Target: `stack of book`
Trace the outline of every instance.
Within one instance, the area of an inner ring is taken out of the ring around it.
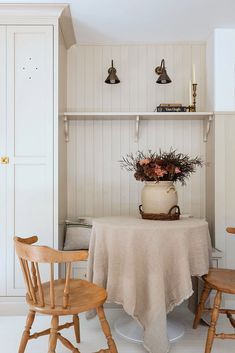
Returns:
[[[165,103],[163,104],[159,104],[161,105],[157,106],[157,112],[187,112],[187,108],[186,106],[182,106],[182,104],[172,103],[174,104],[169,103]]]

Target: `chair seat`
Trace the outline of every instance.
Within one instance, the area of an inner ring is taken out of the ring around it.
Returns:
[[[212,268],[207,275],[203,276],[204,281],[209,284],[209,286],[219,291],[231,294],[235,294],[235,270],[225,269],[220,269]]]
[[[106,301],[107,297],[107,293],[105,289],[98,286],[94,284],[84,280],[77,280],[71,279],[70,284],[69,303],[68,308],[64,309],[62,303],[63,303],[63,299],[65,283],[64,279],[54,280],[55,304],[55,308],[51,308],[50,289],[50,281],[42,284],[44,295],[45,307],[40,304],[38,291],[36,295],[38,304],[34,304],[27,294],[26,299],[32,311],[33,310],[45,314],[53,315],[53,311],[58,315],[63,315],[76,314],[96,308],[102,305]]]

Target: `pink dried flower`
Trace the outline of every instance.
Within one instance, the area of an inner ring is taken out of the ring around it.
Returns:
[[[159,177],[163,177],[166,173],[167,175],[167,171],[162,168],[161,166],[157,165],[156,166],[154,170],[155,174]]]
[[[150,159],[143,159],[139,161],[139,163],[141,166],[146,165],[150,163]]]
[[[182,172],[181,171],[178,167],[176,167],[174,172],[176,173],[174,174],[178,174]]]
[[[196,171],[196,167],[200,166],[201,167],[203,166],[203,162],[201,158],[197,156],[193,158],[186,154],[180,153],[173,149],[171,147],[169,152],[162,152],[160,149],[159,152],[153,152],[150,150],[146,153],[139,151],[135,154],[131,153],[124,157],[120,161],[121,167],[129,171],[134,171],[134,175],[136,180],[145,181],[153,181],[157,182],[162,181],[172,181],[173,183],[179,181],[183,185],[185,185],[185,181],[190,175]]]

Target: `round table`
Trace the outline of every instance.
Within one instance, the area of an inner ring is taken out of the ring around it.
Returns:
[[[207,221],[201,219],[187,218],[176,221],[152,221],[134,217],[107,217],[94,219],[89,249],[88,272],[88,280],[106,288],[108,293],[108,301],[122,304],[125,312],[135,318],[144,328],[144,344],[152,353],[167,352],[169,348],[169,339],[167,335],[167,313],[192,295],[192,287],[191,276],[200,276],[208,273],[211,247]],[[119,326],[117,321],[115,330],[119,331]]]

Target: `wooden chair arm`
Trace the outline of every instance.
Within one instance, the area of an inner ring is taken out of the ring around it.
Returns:
[[[226,231],[231,234],[235,234],[235,227],[228,227],[227,226]]]
[[[60,253],[63,258],[63,262],[71,262],[84,261],[88,259],[88,250],[78,250],[76,251],[60,251]]]
[[[25,260],[33,262],[44,263],[68,263],[80,261],[84,261],[88,259],[88,250],[68,251],[63,251],[54,249],[47,246],[32,245],[39,239],[35,236],[28,238],[24,238],[14,237],[15,247],[18,256]]]
[[[26,238],[16,237],[15,235],[14,240],[17,241],[18,241],[22,243],[30,245],[36,243],[38,241],[38,237],[37,236],[33,236]]]
[[[58,250],[45,246],[37,246],[34,245],[30,247],[30,256],[29,258],[27,251],[24,255],[26,256],[24,258],[30,261],[33,259],[33,261],[41,263],[70,263],[79,261],[83,261],[87,260],[88,256],[88,251],[86,250],[70,251],[64,251]]]

